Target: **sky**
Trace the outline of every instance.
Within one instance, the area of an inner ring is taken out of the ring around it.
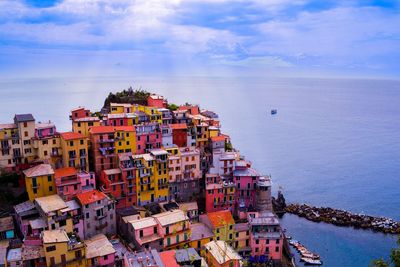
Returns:
[[[286,75],[293,76],[339,76],[400,78],[400,1],[346,0],[333,1],[327,0],[158,0],[0,0],[0,78],[78,76],[152,75],[167,76],[171,75],[180,76],[200,75],[213,76],[239,75],[250,76]]]

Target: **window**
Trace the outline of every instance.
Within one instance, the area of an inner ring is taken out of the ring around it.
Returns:
[[[167,240],[167,245],[169,246],[171,243],[170,237],[168,237]]]
[[[56,139],[53,139],[53,143],[55,146],[56,142]]]
[[[142,239],[143,235],[143,230],[140,230],[140,236]]]
[[[104,260],[108,260],[108,255],[105,255],[104,258]]]
[[[84,139],[80,140],[80,144],[83,145],[84,145],[84,140],[82,140]]]
[[[52,186],[49,186],[49,191],[53,191],[53,190]]]
[[[166,229],[166,234],[169,234],[169,226],[167,226]]]
[[[153,228],[153,231],[156,235],[158,232],[158,230],[156,226]]]
[[[86,217],[88,220],[89,216],[89,213],[86,213]]]
[[[276,244],[279,244],[280,240],[278,238],[276,241]]]
[[[33,193],[36,194],[37,194],[37,188],[33,188]]]
[[[276,247],[275,248],[275,252],[279,252],[279,246],[278,246]]]
[[[24,127],[27,127],[27,122],[24,122],[23,126],[24,124]]]
[[[256,244],[259,244],[259,239],[256,239]]]
[[[54,245],[50,246],[49,245],[46,249],[47,252],[55,251],[56,250],[56,246]]]
[[[73,146],[73,141],[70,141],[69,144],[71,146]]]
[[[48,181],[51,182],[52,180],[52,176],[50,175],[48,175]]]

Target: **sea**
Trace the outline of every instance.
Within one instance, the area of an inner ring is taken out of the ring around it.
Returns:
[[[223,132],[230,135],[234,146],[260,173],[272,176],[274,194],[282,189],[288,203],[306,203],[318,206],[327,206],[377,216],[385,216],[400,220],[400,81],[369,79],[280,78],[252,77],[189,77],[185,76],[167,77],[80,77],[8,79],[0,79],[0,123],[11,122],[15,113],[32,113],[37,121],[54,121],[59,131],[67,131],[72,128],[68,117],[70,110],[78,106],[84,106],[93,110],[100,110],[108,93],[130,87],[139,88],[164,95],[170,103],[183,104],[187,102],[200,105],[204,109],[212,110],[219,114]],[[286,214],[281,220],[282,226],[290,236],[299,241],[312,251],[321,255],[323,266],[368,266],[373,259],[383,258],[388,259],[391,248],[396,246],[397,236],[307,221],[294,215]],[[277,109],[277,115],[271,115],[271,109]]]

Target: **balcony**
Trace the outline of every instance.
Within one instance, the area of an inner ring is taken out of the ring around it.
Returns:
[[[76,159],[76,154],[69,154],[69,158],[72,159]]]
[[[102,143],[114,143],[115,140],[113,139],[101,139],[97,142]]]
[[[140,178],[151,176],[153,174],[150,172],[146,173],[139,173]]]
[[[54,221],[58,222],[61,221],[66,220],[68,217],[68,215],[66,214],[62,215],[57,215],[53,217]]]
[[[51,153],[50,151],[50,156],[54,157],[59,156],[59,155],[58,151],[52,151]]]
[[[146,180],[141,179],[140,182],[141,185],[147,185],[151,183],[151,180],[150,179],[146,179]]]

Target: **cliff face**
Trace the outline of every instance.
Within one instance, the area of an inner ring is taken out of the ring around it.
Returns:
[[[272,198],[272,204],[274,212],[280,217],[285,213],[286,203],[286,201],[284,197],[282,192],[280,191],[278,191],[278,195],[277,198],[273,197]]]

